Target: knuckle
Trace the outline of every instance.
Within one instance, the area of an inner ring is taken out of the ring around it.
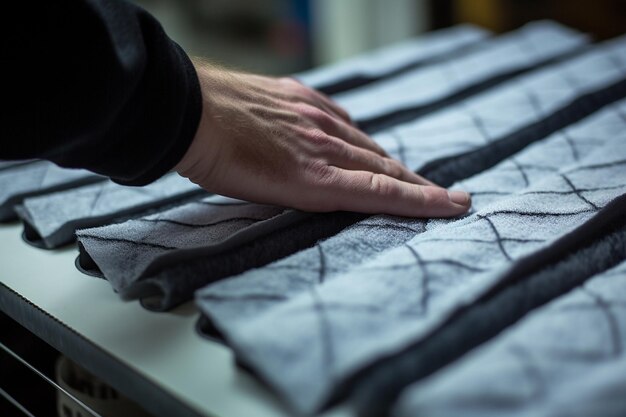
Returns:
[[[328,184],[333,182],[334,176],[332,171],[328,165],[324,162],[320,160],[313,160],[306,164],[305,168],[306,176],[309,180],[315,184],[324,185]]]
[[[321,130],[316,128],[313,128],[306,131],[305,136],[308,141],[314,148],[314,153],[320,155],[338,155],[342,154],[344,150],[339,141],[333,138]]]
[[[317,147],[326,147],[331,140],[329,136],[325,132],[318,128],[313,127],[305,130],[304,133],[305,138],[311,143]]]
[[[394,188],[389,180],[389,178],[382,174],[376,173],[372,173],[369,177],[369,190],[375,194],[385,195],[389,196],[393,196],[395,192]]]

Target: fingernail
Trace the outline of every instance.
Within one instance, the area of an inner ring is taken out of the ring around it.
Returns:
[[[462,191],[448,191],[448,193],[450,201],[456,204],[462,205],[464,206],[469,205],[471,197],[470,197],[469,193]]]

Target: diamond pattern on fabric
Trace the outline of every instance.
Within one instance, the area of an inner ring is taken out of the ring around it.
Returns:
[[[429,104],[460,91],[468,87],[509,72],[533,67],[547,60],[582,47],[587,42],[586,37],[562,26],[549,22],[534,22],[520,29],[501,36],[483,41],[479,47],[466,54],[443,61],[436,65],[419,68],[388,80],[384,80],[359,89],[334,96],[335,100],[348,111],[355,120],[365,120],[406,109]]]
[[[110,181],[103,182],[37,197],[26,198],[17,212],[25,223],[27,238],[32,235],[32,240],[48,248],[53,248],[73,241],[76,228],[92,227],[108,223],[117,218],[167,204],[186,197],[203,193],[200,187],[172,172],[153,183],[143,187],[132,187],[120,185]]]
[[[458,415],[482,417],[507,415],[524,416],[586,415],[619,416],[626,406],[624,375],[626,364],[624,349],[626,341],[626,262],[591,279],[582,286],[532,313],[498,337],[484,345],[441,372],[409,387],[398,402],[393,416],[399,417],[419,415],[454,416]]]
[[[103,180],[104,178],[84,170],[61,168],[51,162],[43,161],[34,161],[29,163],[14,165],[0,171],[0,221],[5,221],[15,219],[14,206],[22,201],[25,197],[43,194],[54,191],[66,189]]]

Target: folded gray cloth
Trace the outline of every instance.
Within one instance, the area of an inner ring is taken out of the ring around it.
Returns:
[[[482,346],[440,372],[409,387],[402,396],[393,415],[399,417],[422,415],[435,417],[458,416],[476,417],[501,416],[587,416],[622,417],[626,408],[626,294],[626,261],[616,267],[594,277],[582,286],[533,312],[492,341]]]
[[[588,41],[586,36],[553,22],[542,21],[530,23],[513,32],[483,41],[480,46],[463,55],[445,60],[435,65],[418,68],[396,77],[377,82],[357,90],[337,95],[332,97],[348,111],[353,119],[361,121],[411,108],[419,108],[455,94],[469,87],[505,74],[514,73],[534,67],[543,62],[583,47]]]
[[[0,170],[0,221],[8,221],[17,218],[13,207],[20,203],[24,198],[28,197],[71,188],[104,180],[104,178],[84,170],[61,168],[54,164],[46,161],[34,161],[29,163],[19,164],[13,164],[5,169]]]
[[[134,187],[124,186],[108,181],[42,196],[27,198],[16,209],[24,224],[25,230],[24,235],[27,241],[39,247],[52,248],[74,241],[76,229],[103,225],[121,217],[141,212],[205,193],[201,188],[175,173],[170,173],[157,181],[144,187]]]
[[[411,169],[417,170],[438,159],[497,145],[499,138],[546,118],[584,93],[607,86],[619,79],[621,72],[615,68],[612,58],[622,46],[617,42],[584,54],[578,58],[512,81],[494,93],[488,92],[441,112],[375,136],[376,140],[392,154],[396,155]],[[235,240],[243,247],[237,253],[232,245],[219,249],[210,239],[205,243],[209,248],[210,258],[200,250],[186,251],[181,257],[176,253],[178,248],[171,248],[167,257],[158,251],[145,249],[151,259],[149,268],[119,268],[114,265],[128,265],[134,260],[135,252],[115,249],[107,250],[108,241],[83,240],[80,232],[78,236],[81,250],[80,264],[85,268],[97,266],[124,296],[143,298],[154,293],[157,286],[162,296],[157,303],[150,303],[151,308],[160,309],[168,308],[191,297],[194,290],[208,283],[267,263],[312,245],[320,238],[336,232],[350,223],[335,215],[318,216],[302,224],[304,214],[300,213],[292,221],[300,224],[286,229],[281,216],[265,222],[262,230],[268,241],[259,241],[260,234],[254,234],[256,241]],[[402,230],[397,239],[408,239],[411,235],[411,227],[378,224],[366,226],[371,232],[378,228],[380,233],[388,233],[390,229]],[[123,226],[112,226],[111,232],[100,228],[98,232],[125,240],[127,231]],[[581,77],[580,86],[563,81],[563,73],[574,79]],[[579,104],[588,110],[602,104],[586,102]],[[374,245],[380,250],[387,248],[385,239]],[[122,287],[133,283],[134,291],[123,291]],[[280,237],[269,234],[279,229],[285,232]],[[506,117],[500,114],[502,108],[511,108]],[[545,133],[541,131],[531,137],[540,138]],[[151,237],[163,233],[156,228]],[[219,252],[223,258],[220,263],[215,257]],[[134,235],[130,239],[137,241],[143,237]],[[579,114],[580,110],[576,106],[570,111]],[[169,236],[160,236],[161,241],[166,242]],[[392,219],[383,223],[392,223],[398,220]],[[142,286],[134,285],[137,281],[142,281]],[[150,293],[141,294],[144,289]],[[397,243],[392,238],[389,243]]]
[[[179,277],[171,277],[174,282],[159,282],[147,278],[164,265],[182,262],[190,258],[208,256],[225,251],[243,241],[253,240],[259,235],[267,232],[267,227],[284,227],[298,220],[306,214],[278,207],[248,203],[220,196],[211,196],[172,209],[116,224],[95,228],[80,230],[76,232],[81,248],[89,253],[89,258],[120,295],[125,298],[142,298],[146,306],[156,309],[162,309],[161,304],[171,306],[173,294],[169,294],[171,287],[177,284],[176,279],[184,287],[184,281]]]
[[[294,75],[303,83],[320,90],[328,94],[332,94],[354,88],[381,79],[391,76],[427,63],[437,58],[468,48],[489,36],[489,32],[475,26],[465,24],[432,32],[410,40],[363,54],[335,63]]]
[[[476,203],[477,212],[462,220],[444,221],[388,221],[387,231],[382,217],[367,220],[320,244],[313,251],[303,252],[258,270],[214,284],[197,292],[197,304],[223,334],[242,362],[253,369],[299,412],[310,413],[320,408],[334,395],[334,389],[364,367],[424,337],[457,309],[471,302],[494,285],[515,259],[541,249],[589,219],[602,207],[626,190],[626,102],[621,102],[539,143],[488,171],[457,185],[479,193]],[[385,246],[391,247],[373,260],[357,266]],[[378,235],[361,231],[372,224],[378,225]],[[276,330],[280,339],[264,331],[269,326]],[[402,228],[406,230],[400,235],[393,230]]]

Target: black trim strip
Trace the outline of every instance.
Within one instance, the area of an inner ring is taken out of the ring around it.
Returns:
[[[427,104],[422,104],[401,109],[377,116],[365,119],[356,120],[357,125],[364,131],[371,135],[399,124],[411,121],[430,113],[437,111],[485,91],[513,78],[529,72],[534,71],[556,63],[565,61],[573,57],[587,52],[593,48],[593,45],[584,45],[584,46],[538,62],[534,65],[515,69],[493,76],[464,88],[456,92]]]
[[[443,186],[449,186],[458,181],[486,170],[523,149],[527,146],[564,128],[581,120],[604,107],[626,97],[626,77],[619,81],[595,91],[581,95],[562,108],[544,118],[498,140],[493,141],[485,147],[462,154],[439,159],[426,164],[418,173]]]
[[[325,84],[315,87],[319,91],[327,95],[332,95],[345,92],[379,81],[397,76],[406,72],[447,60],[452,58],[456,58],[473,53],[485,47],[483,42],[495,38],[487,33],[486,36],[467,43],[461,44],[450,50],[426,57],[419,58],[379,75],[369,75],[356,72],[352,74]]]

